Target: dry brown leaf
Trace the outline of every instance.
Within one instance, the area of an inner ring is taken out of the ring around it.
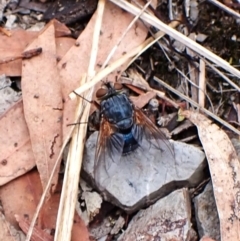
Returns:
[[[23,108],[22,101],[19,101],[4,114],[0,118],[0,167],[0,186],[31,170],[35,166],[35,162],[30,141],[28,129],[23,115]]]
[[[144,93],[136,97],[134,96],[130,97],[130,99],[133,103],[133,104],[139,108],[143,108],[146,104],[148,104],[150,100],[156,97],[156,93],[155,93],[151,91],[146,92],[148,93]]]
[[[31,42],[38,34],[38,32],[28,31],[28,32],[24,30],[13,30],[15,31],[11,31],[11,37],[9,37],[5,35],[0,35],[0,49],[1,57],[0,55],[1,60],[6,58],[9,57],[19,56],[23,52],[24,48],[26,48],[27,44]],[[9,63],[0,65],[0,74],[4,74],[8,76],[20,76],[21,74],[21,59],[15,61],[13,61]],[[6,42],[8,43],[6,46]]]
[[[108,3],[110,7],[105,15],[104,23],[105,25],[103,29],[103,35],[101,35],[101,45],[100,50],[99,61],[103,62],[108,54],[110,49],[113,47],[122,31],[124,30],[132,18],[129,14],[124,13],[119,9],[112,5],[113,4]],[[75,63],[72,69],[69,68],[68,72],[65,72],[68,78],[64,80],[65,85],[63,89],[65,96],[66,97],[72,89],[70,83],[69,88],[66,84],[70,79],[70,82],[73,74],[74,76],[73,80],[73,85],[78,86],[78,80],[79,80],[81,75],[78,77],[77,73],[85,73],[87,69],[87,63],[88,55],[90,47],[88,48],[84,48],[84,53],[81,57],[76,59],[80,62]],[[130,32],[130,36],[122,42],[122,49],[120,48],[114,58],[117,58],[122,55],[126,51],[138,45],[143,41],[146,36],[147,30],[138,22]],[[82,45],[89,45],[89,34],[92,35],[91,24],[90,26],[90,33],[86,33],[81,39],[81,36],[79,40],[82,41],[81,50],[82,52]],[[32,79],[38,83],[39,79],[35,79],[34,73],[35,75],[34,69],[33,72],[29,72],[28,78],[29,76],[28,82],[31,82]],[[75,53],[76,48],[73,48],[71,53],[70,51],[68,56],[71,62],[72,57]],[[109,22],[109,18],[116,18],[117,20],[113,27]],[[36,59],[42,57],[40,56],[35,58],[28,61],[23,61],[26,63],[35,63]],[[72,66],[63,61],[61,67]],[[79,70],[80,63],[85,66]],[[119,72],[115,72],[115,75],[121,74]],[[31,99],[34,95],[30,95]],[[117,30],[119,32],[113,32]],[[73,63],[76,60],[73,59]],[[134,39],[136,41],[131,41]],[[43,51],[44,54],[44,48]],[[73,72],[70,71],[73,70]],[[67,75],[70,74],[70,76]]]
[[[30,170],[35,166],[35,162],[34,157],[32,152],[32,148],[29,136],[29,132],[26,123],[23,112],[23,104],[21,100],[5,113],[0,118],[0,133],[2,133],[0,137],[0,186],[6,183],[19,176],[24,174]],[[62,37],[56,39],[57,52],[57,56],[61,58],[67,51],[75,42],[75,40],[71,38]],[[11,68],[11,63],[8,67]],[[0,67],[1,70],[1,64]]]
[[[64,24],[55,19],[54,19],[48,23],[42,31],[44,31],[45,28],[48,28],[48,26],[53,24],[54,25],[55,33],[55,37],[57,38],[62,37],[71,36],[71,32],[68,27]]]
[[[59,60],[63,57],[72,46],[75,45],[76,40],[72,38],[66,37],[60,37],[55,39],[56,43],[56,47],[57,57]]]
[[[15,219],[14,215],[17,214],[22,217],[27,217],[31,220],[41,196],[42,192],[42,188],[38,172],[34,170],[20,177],[5,185],[0,188],[0,197],[5,216],[8,221],[16,228],[18,228],[18,224]]]
[[[203,237],[202,237],[200,241],[216,241],[214,240],[209,237],[205,236]]]
[[[39,34],[39,32],[33,31],[27,31],[20,29],[11,31],[11,36],[9,37],[5,35],[0,35],[0,54],[1,52],[0,60],[3,60],[9,57],[13,57],[20,56],[29,43],[31,43]],[[71,32],[65,25],[61,23],[56,20],[52,20],[47,26],[54,24],[55,28],[55,36],[57,40],[57,53],[60,58],[64,55],[69,48],[75,43],[75,39],[64,37],[71,34]],[[21,76],[22,68],[22,61],[23,60],[19,59],[5,64],[0,64],[0,74],[4,74],[8,76]],[[6,42],[8,43],[6,46]]]
[[[217,207],[220,223],[221,241],[240,240],[240,201],[240,164],[235,150],[230,140],[224,131],[219,128],[216,124],[214,124],[202,114],[196,112],[184,111],[182,114],[195,124],[198,130],[199,137],[207,157],[213,185],[213,189]]]
[[[55,239],[51,235],[47,233],[43,230],[37,227],[34,227],[33,232],[31,239],[31,241],[52,241]],[[15,215],[16,220],[18,223],[20,227],[23,231],[25,233],[27,233],[28,229],[29,229],[30,223],[27,219],[19,216],[20,215]]]
[[[0,211],[0,228],[1,226],[0,239],[2,241],[21,241],[21,240],[16,234],[16,230],[15,232],[15,236],[13,233],[12,235],[11,229],[11,225],[6,220],[3,214]]]
[[[60,182],[55,193],[45,203],[41,213],[41,220],[43,227],[47,227],[49,229],[55,229],[57,216],[60,199],[62,185]],[[80,236],[81,237],[81,241],[89,241],[89,234],[86,226],[83,221],[78,215],[75,211],[74,219],[74,223],[72,231],[72,241],[78,241]]]
[[[76,105],[76,100],[73,101],[69,100],[68,96],[70,92],[78,87],[82,75],[87,72],[91,49],[91,45],[96,15],[94,15],[91,19],[87,26],[76,41],[76,46],[73,46],[58,64],[62,83],[63,96],[65,101],[64,108],[63,133],[65,138],[70,128],[66,125],[73,123]],[[105,8],[102,24],[98,52],[96,71],[104,63],[109,53],[118,41],[118,40],[133,18],[131,14],[123,11],[113,4],[107,1]],[[119,46],[110,63],[126,53],[131,49],[143,42],[147,35],[148,30],[139,20],[130,30]],[[120,75],[125,68],[125,66],[121,66],[120,68],[109,75],[108,80],[115,80],[116,77]],[[111,18],[115,21],[110,21]]]
[[[74,220],[74,221],[72,229],[72,235],[71,240],[74,241],[79,241],[79,237],[81,237],[81,241],[90,241],[89,234],[88,230],[83,220],[76,214],[75,213]]]
[[[7,221],[17,229],[19,229],[19,224],[22,229],[25,233],[27,231],[30,223],[23,218],[27,218],[30,221],[32,218],[42,193],[42,187],[41,182],[38,171],[34,170],[24,175],[1,187],[0,188],[0,197],[2,205],[3,210]],[[41,230],[46,229],[50,230],[55,229],[56,221],[60,197],[60,192],[62,187],[60,182],[57,188],[57,192],[52,195],[50,199],[44,204],[43,209],[39,218],[38,219],[38,228],[35,228],[34,235],[38,235],[38,232],[45,234],[46,233]],[[73,237],[72,240],[75,241],[79,240],[80,235],[82,237],[82,241],[89,241],[89,236],[88,231],[85,225],[78,215],[76,213],[74,219],[74,224],[72,232]],[[16,221],[16,214],[18,218]],[[1,238],[0,238],[0,240],[6,240]],[[47,233],[45,237],[48,237]]]
[[[31,59],[23,60],[22,75],[22,88],[25,118],[27,123],[30,135],[33,152],[43,186],[45,188],[52,170],[60,151],[62,143],[62,101],[61,88],[57,69],[56,50],[55,38],[54,33],[55,33],[54,24],[50,24],[28,47],[27,49],[41,47],[43,50],[42,54]],[[53,187],[57,185],[58,171],[57,171],[52,182]]]

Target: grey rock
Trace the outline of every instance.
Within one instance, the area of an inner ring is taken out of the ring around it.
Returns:
[[[10,0],[6,1],[8,0],[1,0],[0,3],[0,21],[2,21],[4,14],[3,14],[6,7],[9,1]]]
[[[129,155],[121,157],[120,161],[116,163],[110,159],[99,164],[98,168],[100,172],[99,176],[94,175],[94,164],[96,144],[98,135],[98,132],[94,132],[89,138],[86,143],[83,166],[84,172],[88,179],[92,180],[94,186],[100,190],[105,200],[109,201],[130,213],[154,202],[158,199],[165,196],[178,188],[189,186],[189,187],[197,185],[203,177],[203,169],[206,165],[204,153],[196,147],[179,142],[172,142],[174,147],[175,157],[170,154],[169,150],[160,150],[150,146],[146,151],[139,148]],[[105,163],[112,163],[106,167]]]
[[[119,237],[118,241],[133,241],[131,240],[140,241],[151,241],[156,240],[167,241],[172,240],[176,241],[191,240],[195,240],[196,236],[191,227],[191,206],[187,189],[184,188],[171,193],[171,194],[160,200],[145,210],[142,210],[135,215],[129,225],[126,231]]]
[[[121,216],[119,216],[116,220],[111,218],[111,216],[106,216],[97,226],[96,224],[89,227],[88,228],[90,235],[94,240],[99,240],[97,241],[104,240],[102,241],[107,240],[108,234],[115,235],[121,232],[122,234],[121,230],[123,227],[125,223],[125,219]],[[114,240],[116,240],[115,238]]]
[[[212,184],[210,181],[206,186],[203,192],[194,198],[194,202],[195,212],[198,230],[200,238],[204,236],[208,236],[216,240],[216,241],[220,241],[220,228],[219,219],[215,202],[214,197]]]
[[[4,75],[0,75],[0,115],[3,113],[18,101],[21,97],[21,93],[17,92],[11,88],[11,81],[9,78]]]
[[[90,236],[94,238],[94,240],[106,240],[107,236],[108,236],[112,229],[111,223],[110,222],[109,217],[107,217],[103,219],[100,224],[95,227],[89,227],[89,230]]]
[[[232,137],[231,141],[237,153],[239,161],[240,161],[240,143],[239,139],[233,138]]]
[[[5,25],[6,28],[9,29],[13,29],[15,26],[14,27],[15,23],[16,19],[17,21],[17,17],[16,16],[11,14],[11,15],[6,16],[7,20],[6,24]]]

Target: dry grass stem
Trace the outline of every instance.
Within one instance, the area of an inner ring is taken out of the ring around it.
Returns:
[[[146,13],[144,13],[139,17],[149,24],[161,30],[178,41],[184,44],[189,48],[197,53],[201,56],[203,56],[224,69],[236,77],[240,77],[240,73],[237,69],[232,66],[227,62],[213,53],[179,32],[165,24],[155,17]],[[174,89],[162,81],[160,81],[163,86],[179,96],[184,99],[195,107],[207,114],[226,127],[230,129],[239,135],[240,133],[237,129],[209,111],[205,109],[198,104],[194,101]],[[140,9],[131,4],[126,1],[122,0],[111,0],[112,2],[135,15],[139,13]],[[230,84],[239,90],[239,88],[232,81]],[[202,93],[202,88],[200,88],[201,95],[204,95],[204,90]],[[204,81],[200,86],[204,87],[205,85]]]
[[[200,61],[199,68],[199,85],[198,98],[198,102],[201,107],[204,108],[205,104],[205,100],[206,86],[206,82],[205,73],[206,67],[205,63],[202,59],[198,60]]]
[[[85,135],[87,128],[87,124],[81,124],[80,126],[75,126],[69,150],[69,152],[66,164],[64,179],[61,196],[57,220],[55,238],[54,240],[71,240],[71,233],[74,215],[77,200],[78,188],[80,173],[82,162],[82,155],[84,147]],[[76,118],[81,113],[83,106],[84,99],[80,98],[79,99],[78,107],[76,113]],[[82,115],[81,119],[88,119],[89,108],[85,107]]]
[[[128,53],[124,55],[120,58],[107,66],[107,67],[102,70],[101,70],[93,77],[91,81],[81,86],[75,90],[76,93],[80,95],[85,91],[90,88],[97,84],[97,83],[103,79],[109,74],[119,67],[125,63],[129,63],[132,58],[137,55],[142,51],[148,49],[145,47],[150,47],[164,35],[165,34],[160,31],[153,36],[155,37],[151,37],[146,40],[142,44],[128,52]],[[68,96],[72,99],[76,99],[76,94],[73,92]],[[173,26],[176,26],[177,22],[172,22]]]
[[[234,17],[236,18],[240,18],[240,14],[235,11],[232,9],[228,7],[220,2],[216,0],[209,0],[207,1],[213,4],[221,9],[226,12],[230,14]]]
[[[62,146],[56,162],[54,166],[52,171],[45,189],[42,194],[42,195],[38,204],[30,225],[29,228],[25,241],[30,241],[32,235],[33,229],[38,217],[41,209],[44,203],[44,201],[51,187],[52,180],[53,178],[59,163],[62,159],[62,155],[65,148],[70,139],[74,129],[74,126],[70,126],[70,131]]]
[[[209,62],[205,60],[204,60],[207,65],[211,68],[220,76],[235,89],[240,92],[240,87],[230,80],[224,73],[217,69],[214,65]]]
[[[167,84],[163,81],[160,79],[156,77],[154,77],[154,79],[167,89],[168,89],[172,92],[188,102],[193,106],[197,108],[199,110],[203,112],[207,115],[211,117],[221,124],[225,126],[226,127],[231,130],[238,135],[240,135],[240,131],[235,128],[231,125],[214,114],[206,109],[201,107],[201,106],[190,98],[179,92],[179,91]]]
[[[184,35],[172,28],[167,25],[154,16],[150,15],[146,13],[143,13],[140,17],[142,20],[164,32],[173,38],[185,45],[189,48],[196,52],[201,56],[203,56],[224,69],[227,71],[240,78],[240,71],[235,68],[232,66],[227,62],[202,46],[193,41],[186,36]],[[123,0],[112,0],[110,1],[114,3],[125,10],[130,12],[134,15],[138,15],[141,10],[128,2]]]
[[[154,35],[153,36],[153,40],[147,45],[133,58],[131,60],[128,65],[129,66],[143,53],[154,44],[160,40],[165,34],[164,32],[160,31],[159,31]],[[169,25],[170,27],[175,28],[179,25],[180,22],[178,21],[172,21]]]
[[[65,173],[58,215],[55,236],[54,240],[59,241],[71,241],[71,232],[72,228],[75,209],[77,200],[78,188],[82,163],[85,140],[86,139],[87,125],[81,125],[79,126],[75,126],[70,147],[67,160]],[[93,36],[92,46],[88,70],[88,75],[82,79],[82,84],[87,82],[94,76],[95,72],[95,67],[97,56],[98,51],[99,39],[101,28],[103,14],[106,0],[100,0],[98,4],[96,21]],[[87,123],[89,115],[90,107],[90,103],[84,102],[83,98],[79,98],[76,114],[76,118],[80,117],[80,123]],[[92,99],[93,88],[92,87],[84,97],[90,100]],[[79,115],[83,109],[83,113],[81,116]]]
[[[126,36],[127,33],[134,24],[139,18],[141,14],[145,11],[152,1],[153,0],[149,0],[151,1],[147,2],[139,14],[135,16],[135,18],[133,19],[120,38],[117,43],[110,52],[102,66],[101,69],[104,69],[107,65],[117,49],[120,44],[125,36]]]

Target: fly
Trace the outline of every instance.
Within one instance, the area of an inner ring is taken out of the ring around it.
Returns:
[[[165,136],[145,114],[138,108],[133,105],[125,93],[123,93],[123,85],[119,83],[115,83],[107,82],[96,92],[96,96],[100,102],[100,107],[101,119],[96,151],[95,158],[94,169],[95,177],[98,172],[101,171],[99,167],[104,163],[105,170],[108,172],[112,163],[118,164],[122,157],[127,155],[131,158],[131,154],[140,147],[143,151],[143,155],[146,155],[149,148],[155,148],[161,151],[169,151],[170,155],[174,156],[173,148]]]

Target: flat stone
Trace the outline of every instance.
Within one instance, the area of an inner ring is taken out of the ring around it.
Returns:
[[[240,141],[238,139],[234,138],[232,138],[231,141],[237,153],[239,161],[240,161]]]
[[[11,88],[11,80],[7,77],[4,75],[0,75],[0,115],[3,113],[13,105],[21,98],[21,94],[20,92],[16,92],[15,90]]]
[[[194,203],[196,220],[197,221],[197,225],[200,238],[205,237],[203,236],[208,236],[216,240],[216,241],[220,241],[221,240],[220,235],[220,228],[219,219],[215,202],[214,197],[212,184],[210,181],[206,186],[203,192],[197,196],[193,199]]]
[[[192,225],[190,220],[191,218],[191,206],[189,196],[187,189],[184,188],[173,192],[169,195],[156,202],[156,203],[145,210],[141,210],[134,216],[129,225],[126,231],[119,237],[118,241],[143,241],[141,240],[148,241],[156,240],[167,241],[172,240],[176,241],[189,240],[195,240],[196,236],[195,232],[191,228]]]
[[[5,25],[6,28],[9,29],[13,29],[14,28],[14,24],[17,19],[17,16],[15,15],[11,15],[13,14],[6,16],[7,20],[6,24]]]
[[[140,209],[145,206],[153,203],[160,198],[179,188],[187,186],[189,187],[196,186],[201,180],[203,176],[203,169],[206,165],[204,153],[200,149],[188,144],[173,141],[172,143],[175,154],[175,158],[166,145],[162,145],[165,150],[160,150],[151,146],[144,150],[138,147],[131,155],[122,156],[119,162],[115,162],[107,156],[105,160],[101,160],[98,166],[99,176],[94,175],[94,164],[96,145],[98,132],[94,132],[89,138],[86,143],[83,166],[84,174],[101,193],[106,201],[109,201],[130,213]],[[105,163],[108,163],[107,168]]]
[[[90,220],[90,221],[98,214],[101,207],[102,201],[102,199],[100,195],[96,192],[94,192],[84,191],[82,194],[82,198],[85,200],[87,213]]]

